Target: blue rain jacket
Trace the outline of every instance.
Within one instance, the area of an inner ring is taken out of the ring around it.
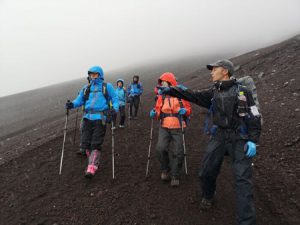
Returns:
[[[129,84],[127,92],[128,96],[131,96],[129,97],[133,96],[142,95],[143,91],[143,87],[141,83],[140,82],[138,83],[131,83]]]
[[[91,80],[91,85],[89,97],[87,101],[85,103],[84,98],[84,92],[88,85],[85,85],[81,90],[79,94],[76,98],[76,99],[72,101],[74,105],[74,108],[76,108],[84,105],[84,113],[83,117],[90,120],[101,120],[102,118],[101,112],[109,109],[108,105],[110,101],[112,104],[113,109],[117,112],[118,112],[119,108],[119,101],[115,91],[113,85],[109,83],[107,83],[108,102],[102,92],[103,78],[103,72],[101,68],[97,66],[95,67],[90,68],[89,72],[94,72],[99,73],[99,77],[95,80]]]
[[[117,96],[118,96],[119,104],[119,106],[123,106],[126,105],[126,92],[123,87],[117,87],[115,91]]]

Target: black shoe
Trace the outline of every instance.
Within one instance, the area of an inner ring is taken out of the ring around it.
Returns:
[[[169,181],[170,179],[170,175],[167,173],[169,172],[163,171],[161,173],[161,180],[164,181]]]
[[[202,198],[200,205],[200,208],[203,210],[210,210],[208,209],[212,208],[212,206],[214,202],[214,198],[210,199]]]
[[[84,149],[80,148],[76,153],[79,155],[86,156],[86,151]]]

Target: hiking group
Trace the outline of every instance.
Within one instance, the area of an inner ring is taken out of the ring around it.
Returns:
[[[211,72],[213,84],[209,89],[193,91],[182,85],[178,85],[174,74],[167,72],[162,74],[158,79],[157,94],[154,107],[150,112],[150,117],[152,121],[148,161],[149,162],[153,125],[153,119],[160,121],[158,140],[156,147],[156,152],[160,165],[161,172],[160,176],[162,181],[170,181],[172,188],[180,185],[180,175],[184,164],[187,173],[184,131],[188,123],[191,112],[190,102],[208,109],[208,113],[205,123],[205,130],[210,136],[202,162],[199,174],[202,192],[200,205],[203,210],[208,210],[213,206],[216,195],[216,181],[225,155],[230,155],[232,171],[234,178],[234,187],[237,212],[237,220],[239,225],[256,225],[256,216],[253,197],[252,170],[252,159],[256,154],[256,149],[261,131],[261,116],[258,110],[258,104],[253,81],[250,77],[251,88],[245,80],[237,80],[234,76],[234,64],[228,60],[220,60],[206,66]],[[88,165],[85,173],[85,177],[92,177],[98,169],[101,149],[105,134],[107,122],[112,122],[112,132],[116,127],[116,115],[120,111],[120,128],[124,128],[126,101],[129,105],[129,119],[136,119],[140,103],[140,99],[143,89],[138,76],[134,76],[126,92],[124,85],[124,80],[118,78],[116,91],[110,83],[104,83],[104,77],[102,68],[97,66],[91,68],[88,72],[90,83],[82,88],[75,101],[65,103],[67,110],[78,107],[83,106],[83,119],[81,133],[81,149],[85,149],[88,160]],[[170,147],[173,142],[173,148]]]

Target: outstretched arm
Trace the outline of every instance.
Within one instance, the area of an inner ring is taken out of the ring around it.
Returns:
[[[180,87],[172,86],[165,92],[163,91],[164,94],[167,94],[172,96],[175,97],[186,100],[193,103],[206,108],[209,108],[211,104],[211,100],[213,96],[213,92],[212,89],[204,90],[198,90],[194,91],[184,87]]]

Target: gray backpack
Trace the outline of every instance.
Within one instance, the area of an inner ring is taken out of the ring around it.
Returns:
[[[245,87],[250,91],[251,91],[253,98],[258,109],[259,111],[260,109],[260,107],[257,94],[257,90],[255,84],[255,83],[252,77],[248,76],[247,76],[237,79],[237,82],[241,85]]]

